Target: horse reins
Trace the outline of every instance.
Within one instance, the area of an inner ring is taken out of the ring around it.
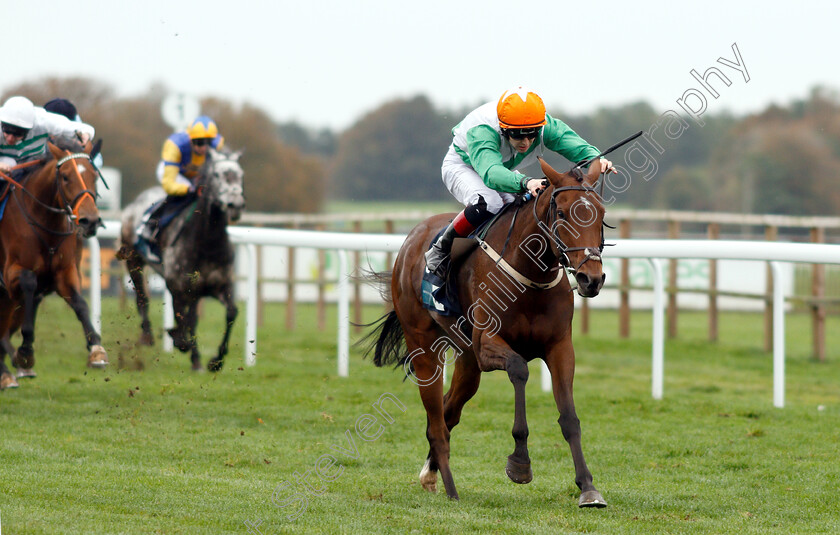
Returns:
[[[596,249],[591,247],[566,247],[555,233],[557,240],[562,246],[559,252],[559,263],[566,270],[560,270],[555,278],[551,281],[544,283],[535,282],[523,275],[503,258],[512,234],[516,219],[522,204],[519,204],[514,212],[501,253],[497,253],[494,249],[481,238],[477,238],[480,248],[500,267],[509,275],[523,285],[535,289],[544,290],[552,288],[561,282],[566,272],[575,273],[587,260],[594,260],[601,261],[601,255],[604,245],[604,233],[602,225],[601,232],[601,242],[597,248],[597,254],[593,253]],[[564,191],[580,191],[595,192],[595,187],[582,186],[568,186],[557,188],[552,192],[549,202],[548,213],[546,217],[549,227],[553,229],[557,212],[556,195]],[[567,252],[582,250],[586,253],[584,258],[576,267],[572,267]],[[539,223],[547,224],[538,216],[537,207],[540,197],[540,191],[534,200],[533,209],[534,219]]]
[[[606,155],[642,135],[642,130],[615,144],[595,157],[580,162],[569,171],[582,184],[578,186],[563,186],[552,190],[546,217],[549,227],[561,246],[558,255],[560,264],[566,270],[560,270],[557,276],[553,281],[546,283],[539,283],[532,281],[520,273],[502,258],[512,234],[517,215],[523,203],[519,200],[511,221],[501,254],[498,253],[480,237],[476,238],[481,249],[498,265],[513,278],[526,286],[536,289],[549,289],[559,284],[566,272],[574,275],[588,260],[602,261],[601,255],[606,245],[604,227],[615,228],[602,221],[600,243],[597,248],[589,247],[566,247],[554,229],[559,211],[557,207],[557,195],[565,191],[582,191],[595,194],[599,204],[604,205],[601,201],[606,180],[606,173],[600,183],[600,193],[595,186],[587,186],[583,184],[583,175],[580,169],[593,161]],[[584,258],[578,265],[573,267],[567,253],[574,251],[584,251]],[[535,220],[539,223],[545,224],[537,213],[537,205],[544,190],[540,190],[534,200],[533,213]]]
[[[86,188],[78,168],[74,166],[74,175],[80,182],[83,189],[71,202],[65,195],[59,184],[60,176],[59,169],[65,163],[78,158],[91,159],[87,153],[71,153],[65,150],[66,156],[58,160],[56,164],[56,174],[55,181],[57,194],[64,204],[64,208],[56,208],[40,200],[23,185],[0,171],[0,177],[4,179],[27,195],[39,205],[47,211],[58,214],[65,214],[71,220],[79,219],[77,212],[86,195],[95,203],[95,193]],[[57,231],[46,227],[39,222],[28,212],[18,196],[13,196],[17,204],[29,225],[35,227],[44,232],[61,238],[57,245],[50,246],[39,233],[35,233],[51,257],[67,236],[74,234],[75,230],[63,231]],[[11,169],[16,170],[42,163],[44,159],[40,159],[16,165]]]

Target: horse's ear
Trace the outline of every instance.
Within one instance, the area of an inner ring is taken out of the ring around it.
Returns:
[[[241,149],[230,154],[230,158],[234,161],[238,162],[241,156],[243,155],[244,151],[245,150]]]
[[[62,158],[64,154],[63,150],[51,142],[48,142],[47,144],[50,151],[55,159],[58,160]]]
[[[542,171],[545,175],[555,187],[559,187],[563,177],[563,175],[555,170],[542,158],[538,158]]]
[[[91,160],[95,159],[98,154],[100,153],[102,144],[103,143],[102,139],[98,139],[94,144],[89,154]]]

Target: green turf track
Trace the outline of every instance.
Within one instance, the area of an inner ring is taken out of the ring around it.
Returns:
[[[297,330],[286,331],[282,305],[268,306],[259,333],[257,367],[242,367],[243,312],[234,331],[231,353],[222,373],[191,373],[186,356],[133,346],[139,330],[133,307],[122,311],[114,299],[104,301],[104,339],[113,363],[106,371],[86,371],[81,329],[69,308],[55,298],[48,298],[37,321],[37,379],[23,381],[20,389],[0,393],[0,518],[2,534],[279,533],[739,533],[840,533],[840,317],[829,317],[828,362],[818,363],[810,359],[810,328],[807,315],[788,316],[786,409],[772,407],[772,358],[762,347],[762,315],[725,314],[718,344],[705,342],[706,315],[688,312],[680,316],[680,338],[666,343],[665,399],[657,402],[650,397],[650,313],[635,313],[631,340],[618,340],[616,312],[593,312],[591,335],[576,335],[577,367],[576,398],[586,458],[609,508],[601,510],[579,510],[570,454],[560,432],[553,400],[539,389],[539,370],[533,365],[528,390],[529,443],[535,479],[530,485],[514,485],[504,474],[506,456],[512,452],[513,388],[502,372],[487,374],[452,436],[452,467],[461,502],[423,491],[416,478],[426,453],[425,416],[415,387],[397,371],[376,368],[356,351],[351,356],[349,379],[336,377],[335,309],[329,311],[327,331],[317,331],[313,308],[301,305]],[[222,319],[222,309],[211,302],[204,309],[199,340],[204,355],[214,352]],[[406,405],[404,414],[390,405],[391,424],[371,406],[387,392]],[[366,433],[381,432],[375,440],[363,441],[355,427],[368,414],[379,418]],[[370,306],[365,315],[372,320],[382,309]],[[320,460],[326,483],[313,473]],[[158,302],[152,318],[159,330]]]

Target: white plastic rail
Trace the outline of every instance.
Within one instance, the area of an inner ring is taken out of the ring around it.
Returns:
[[[607,252],[608,257],[649,259],[654,272],[654,293],[652,347],[652,397],[660,400],[664,394],[664,333],[665,283],[662,259],[677,259],[753,260],[770,262],[773,279],[774,327],[773,374],[773,402],[776,407],[784,407],[784,298],[779,262],[840,264],[840,245],[800,243],[731,241],[721,240],[626,240],[618,240]],[[337,367],[339,376],[346,377],[349,373],[349,265],[347,251],[397,252],[405,239],[405,235],[381,234],[360,234],[231,226],[228,230],[233,243],[245,245],[248,252],[248,291],[246,311],[245,364],[255,366],[257,350],[257,287],[256,246],[263,245],[337,250],[339,259]],[[98,284],[100,272],[99,248],[97,239],[92,237],[89,241],[91,257],[91,281],[98,281],[91,286],[92,313],[94,325],[101,325],[101,297]],[[117,238],[119,233],[119,221],[107,221],[104,228],[98,232],[98,237]],[[547,376],[547,369],[543,366],[542,386],[546,390],[550,389],[550,380]]]

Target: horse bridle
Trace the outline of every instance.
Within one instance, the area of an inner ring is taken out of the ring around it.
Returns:
[[[600,242],[597,248],[587,246],[567,247],[555,230],[555,224],[560,211],[557,204],[556,196],[565,191],[581,191],[598,194],[596,188],[582,184],[578,186],[563,186],[554,189],[551,193],[546,221],[542,221],[537,213],[537,206],[541,192],[538,193],[538,197],[534,199],[533,214],[535,220],[549,226],[559,246],[559,262],[565,269],[573,275],[589,260],[601,261],[601,255],[605,246],[605,238],[604,227],[608,225],[602,221],[600,236]],[[568,253],[575,251],[584,251],[584,259],[576,266],[572,266]],[[582,181],[582,176],[573,173],[578,180]]]
[[[58,208],[45,203],[39,199],[21,184],[8,177],[4,177],[44,209],[50,212],[58,214],[65,214],[71,220],[79,219],[75,212],[85,196],[90,196],[95,205],[95,193],[86,188],[75,197],[71,203],[65,196],[60,183],[61,178],[60,167],[69,161],[81,158],[90,160],[90,156],[85,153],[72,153],[65,151],[67,155],[57,161],[54,181],[58,195],[63,203],[64,207]],[[13,196],[28,224],[47,234],[60,237],[59,243],[52,245],[48,244],[39,233],[35,233],[41,243],[47,250],[52,257],[66,237],[76,233],[73,229],[66,231],[59,231],[46,227],[36,220],[29,212],[18,197]],[[84,187],[85,185],[78,168],[74,167],[76,176]],[[17,166],[22,167],[32,165],[27,163]]]
[[[83,153],[70,153],[67,150],[67,155],[60,159],[56,165],[56,185],[60,196],[65,206],[63,210],[72,221],[78,219],[78,211],[81,204],[85,197],[89,197],[96,205],[96,192],[87,189],[81,174],[76,166],[73,167],[75,177],[79,180],[83,188],[82,190],[72,201],[67,198],[59,183],[61,176],[59,170],[62,165],[68,162],[78,159],[84,159],[91,160],[90,155]]]

